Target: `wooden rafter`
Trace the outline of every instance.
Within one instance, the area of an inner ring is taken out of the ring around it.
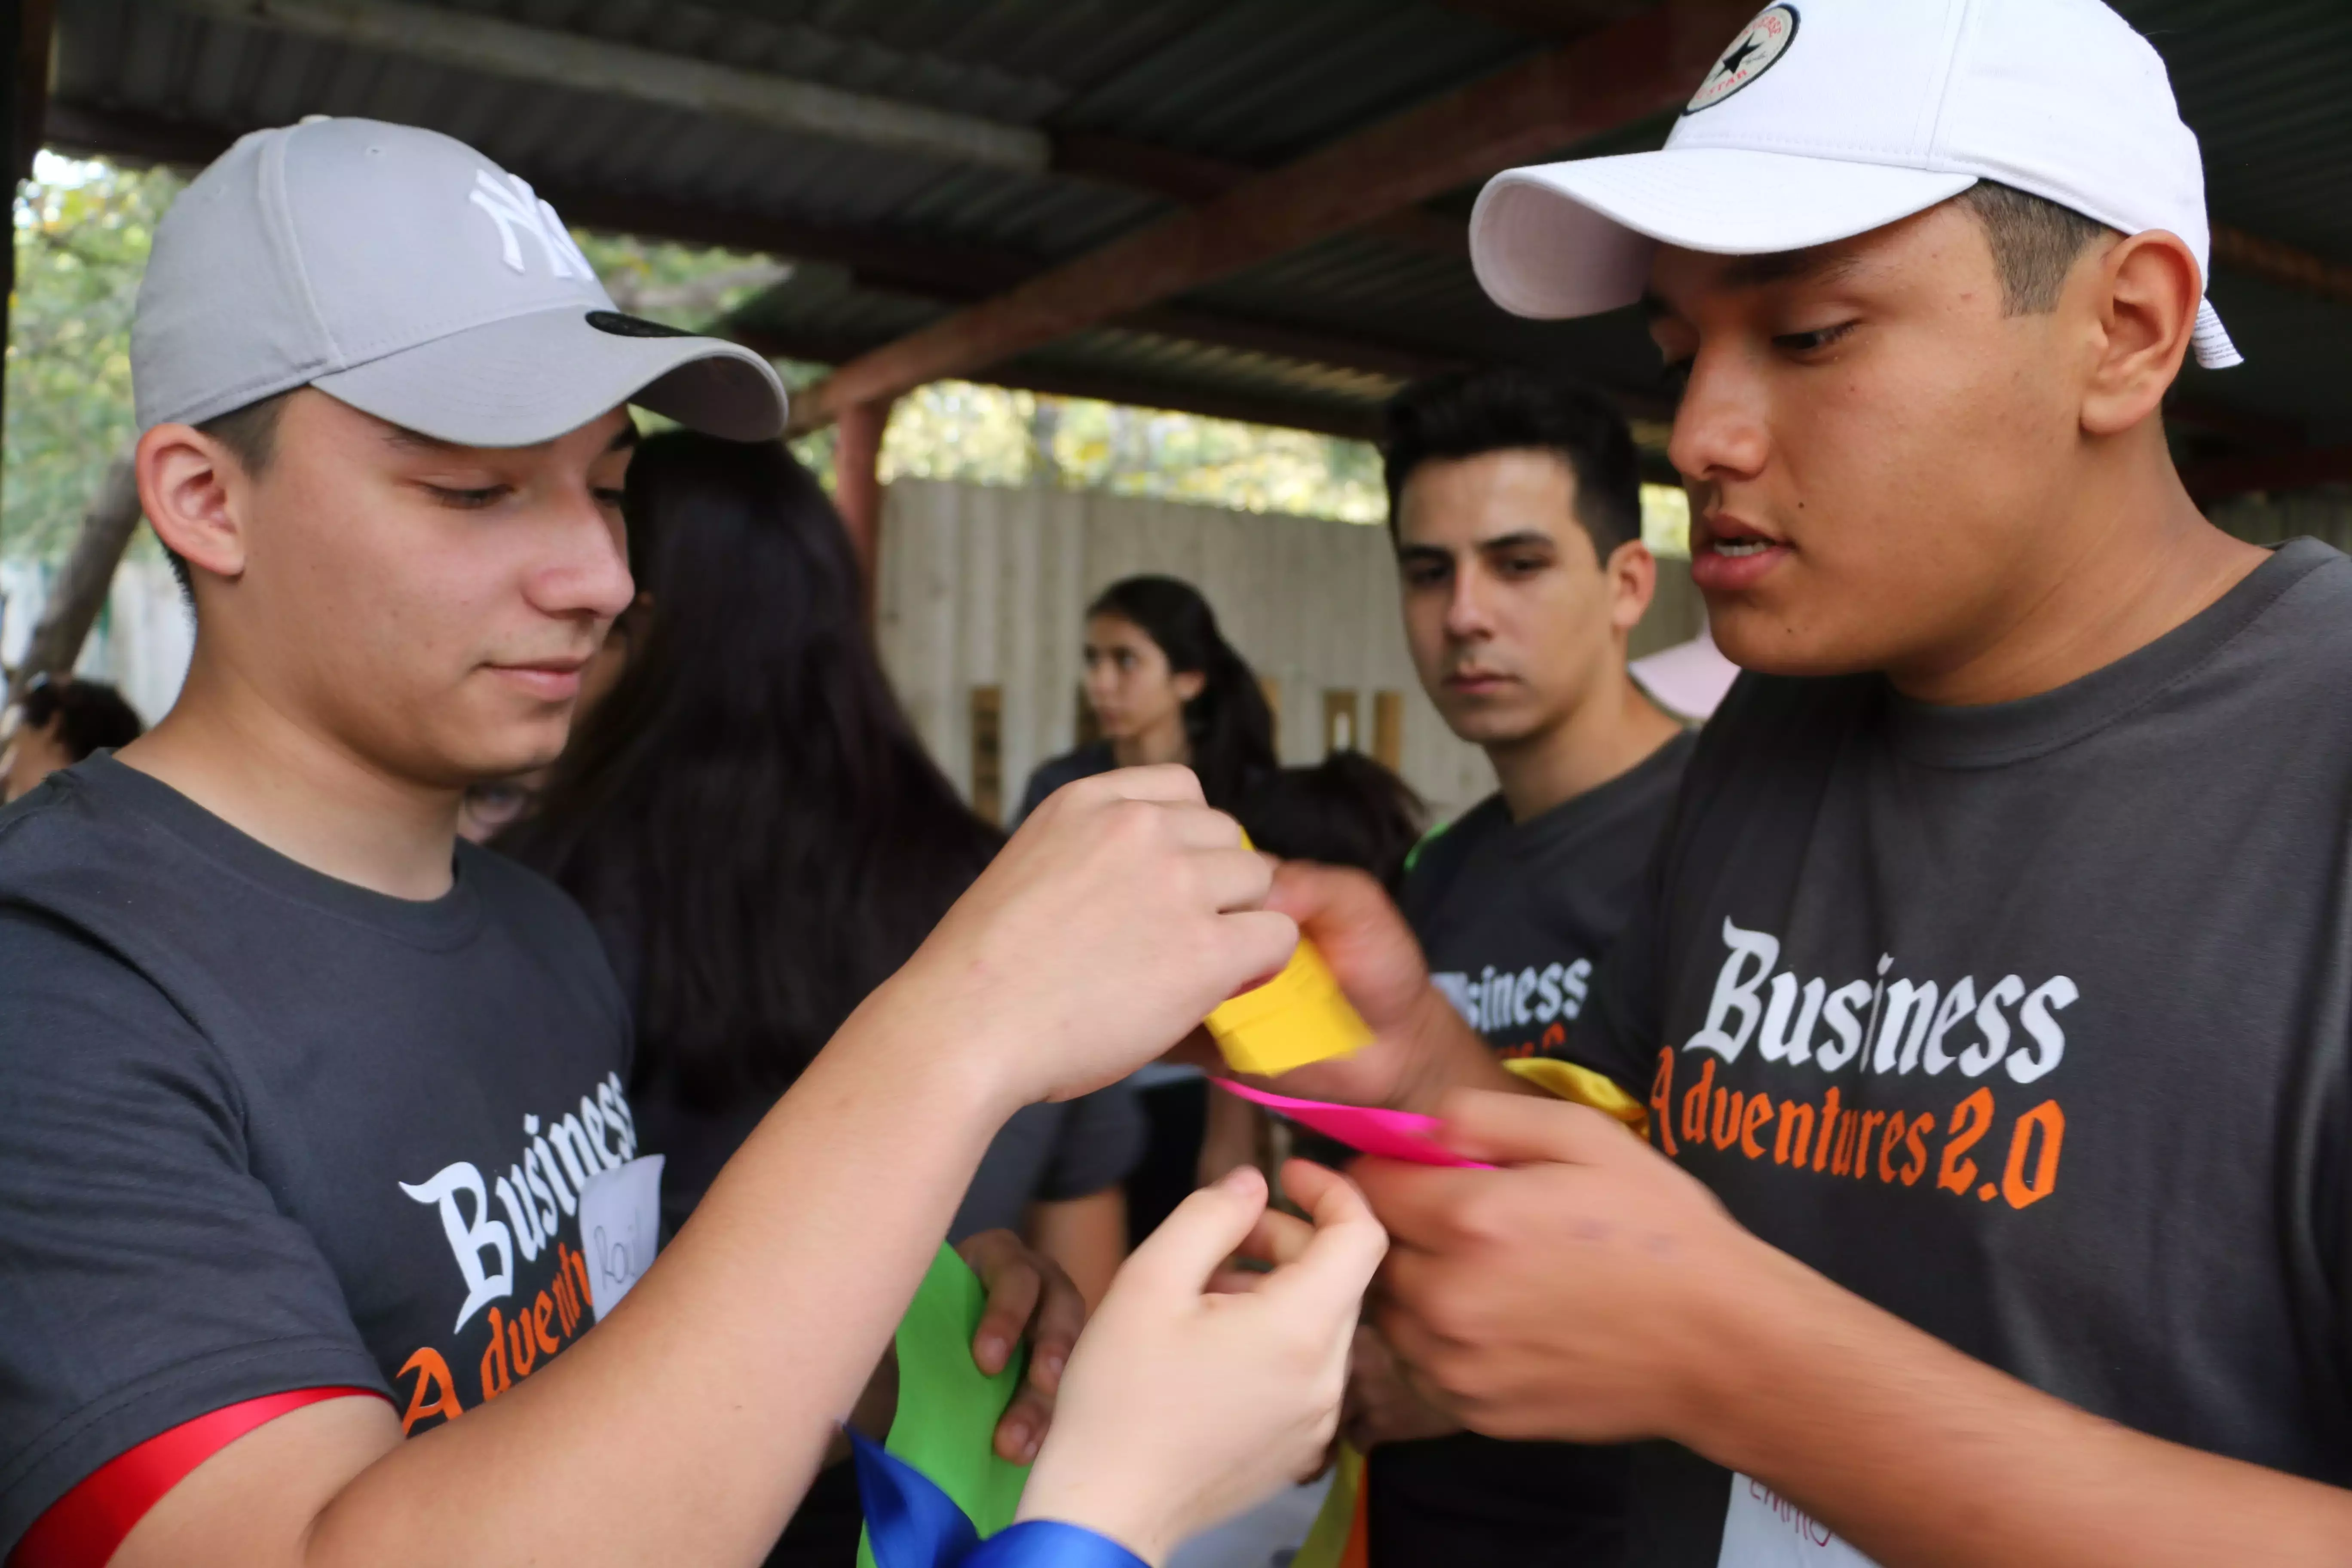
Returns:
[[[1252,179],[1204,205],[1162,219],[992,299],[855,361],[802,398],[794,419],[803,428],[822,424],[848,405],[897,395],[931,379],[969,373],[1038,344],[1126,314],[1488,175],[1502,167],[1662,111],[1682,101],[1703,72],[1703,55],[1748,16],[1747,0],[1687,0],[1535,58]]]
[[[2225,226],[2216,226],[2212,237],[2214,264],[2241,271],[2288,289],[2346,304],[2352,304],[2352,265],[2334,261],[2294,247]]]

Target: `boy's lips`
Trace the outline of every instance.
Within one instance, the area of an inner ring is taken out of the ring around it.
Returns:
[[[1795,551],[1792,545],[1736,519],[1710,515],[1695,521],[1692,580],[1704,592],[1736,593],[1753,588]]]
[[[1450,689],[1475,695],[1486,693],[1500,689],[1512,682],[1513,678],[1496,671],[1475,668],[1455,671],[1444,677],[1444,685]]]
[[[587,660],[583,658],[515,663],[497,663],[488,668],[531,695],[544,700],[568,700],[577,696],[581,686],[583,671]]]

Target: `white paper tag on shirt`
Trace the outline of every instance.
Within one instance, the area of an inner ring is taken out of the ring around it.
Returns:
[[[580,1196],[579,1219],[583,1251],[589,1266],[591,1304],[596,1321],[608,1314],[650,1266],[656,1251],[660,1226],[660,1179],[666,1157],[652,1153],[595,1174],[584,1186]]]
[[[1759,1481],[1741,1474],[1733,1474],[1717,1568],[1876,1568],[1871,1561],[1821,1523]]]

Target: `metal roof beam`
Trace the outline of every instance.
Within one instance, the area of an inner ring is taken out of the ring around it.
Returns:
[[[539,184],[536,187],[568,221],[590,228],[840,265],[875,285],[959,305],[1011,288],[1045,269],[1043,260],[1001,249],[807,224],[752,213],[720,211],[670,198]],[[1159,307],[1129,314],[1114,323],[1130,330],[1245,352],[1411,381],[1461,366],[1463,359],[1412,346],[1362,340],[1325,329],[1228,315],[1186,307]],[[202,164],[226,149],[226,133],[136,115],[112,114],[62,103],[49,107],[47,139],[64,145],[182,164]]]
[[[205,17],[423,59],[443,66],[571,90],[605,94],[778,131],[1032,174],[1058,174],[1194,203],[1220,194],[1258,172],[1244,166],[1092,132],[1052,132],[577,35],[394,0],[174,0],[183,9]],[[1404,213],[1375,226],[1392,240],[1435,254],[1459,256],[1466,244],[1460,225],[1430,214]],[[55,0],[25,0],[30,7]]]
[[[528,26],[468,13],[383,0],[177,0],[182,8],[220,21],[262,27],[432,61],[447,67],[633,100],[793,133],[833,139],[963,163],[1043,174],[1051,164],[1051,140],[1042,131],[575,35]]]
[[[797,401],[796,426],[822,425],[848,405],[898,395],[931,379],[971,374],[1023,351],[1146,307],[1490,174],[1502,167],[1662,111],[1682,102],[1702,73],[1704,55],[1748,16],[1748,0],[1678,0],[1675,4],[1506,69],[1251,180],[1202,206],[1157,221],[999,296],[845,365]]]
[[[1265,171],[1248,165],[1093,132],[1066,132],[1054,133],[1053,171],[1079,178],[1157,194],[1190,206],[1216,199]],[[1371,219],[1361,228],[1415,250],[1456,260],[1467,255],[1466,224],[1415,205]]]

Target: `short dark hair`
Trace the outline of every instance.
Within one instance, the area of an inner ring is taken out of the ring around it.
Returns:
[[[1384,463],[1392,535],[1402,489],[1412,470],[1427,460],[1465,458],[1507,449],[1552,452],[1569,464],[1576,479],[1576,516],[1604,561],[1617,548],[1643,536],[1639,464],[1627,420],[1609,398],[1590,387],[1556,376],[1513,366],[1457,373],[1417,383],[1395,395],[1385,410]]]
[[[1370,756],[1343,749],[1317,765],[1284,768],[1261,783],[1244,797],[1235,814],[1256,847],[1282,858],[1359,868],[1393,889],[1401,878],[1406,859],[1428,823],[1428,806],[1405,781]]]
[[[1983,226],[2003,288],[2004,313],[2010,316],[2054,311],[2074,264],[2098,239],[2114,232],[2105,225],[2060,204],[1996,182],[1980,181],[1956,198]]]
[[[259,477],[274,458],[278,432],[285,405],[292,392],[281,392],[260,399],[197,424],[194,428],[226,447],[249,476]],[[189,567],[182,556],[164,544],[166,558],[184,597],[193,605],[193,588]]]
[[[144,730],[141,719],[114,686],[68,677],[35,676],[20,700],[20,723],[28,728],[44,728],[53,721],[58,721],[57,739],[72,762],[80,762],[100,748],[117,748],[139,738]]]

